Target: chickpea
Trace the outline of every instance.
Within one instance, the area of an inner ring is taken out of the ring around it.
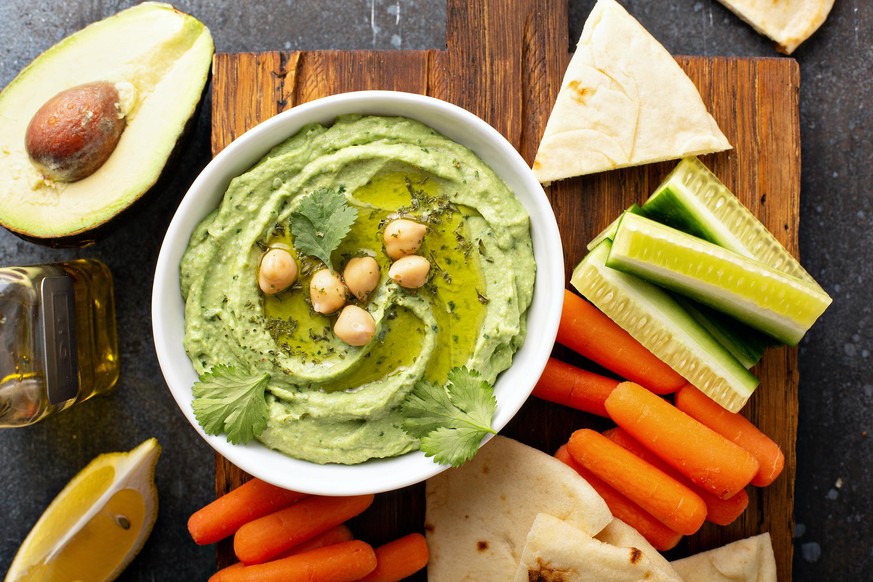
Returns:
[[[268,295],[275,294],[288,288],[296,281],[298,273],[297,264],[293,257],[285,248],[271,248],[263,255],[260,262],[258,276],[258,283],[261,290]]]
[[[370,341],[375,333],[376,326],[374,318],[366,310],[354,305],[347,305],[341,312],[334,326],[334,332],[337,337],[347,344],[354,346],[364,346]]]
[[[396,260],[404,256],[415,254],[420,247],[427,230],[427,226],[407,219],[398,219],[392,221],[386,226],[383,237],[386,253],[391,260]]]
[[[370,256],[353,258],[349,261],[343,273],[343,278],[348,289],[361,303],[366,302],[369,296],[378,285],[380,278],[380,269],[377,261]]]
[[[417,255],[409,255],[399,259],[392,264],[389,270],[389,277],[396,283],[402,287],[407,288],[420,288],[426,283],[430,267],[429,261],[424,257]]]
[[[329,269],[322,269],[314,273],[310,283],[310,297],[313,309],[318,312],[324,314],[329,314],[333,313],[342,307],[345,303],[347,290],[337,274],[332,273]]]

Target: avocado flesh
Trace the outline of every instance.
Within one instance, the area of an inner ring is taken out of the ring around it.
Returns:
[[[144,3],[93,24],[59,42],[28,65],[0,94],[0,224],[26,238],[50,244],[57,239],[69,239],[97,228],[130,206],[156,182],[201,99],[209,75],[214,47],[210,32],[201,22],[165,4]],[[42,104],[62,90],[91,81],[128,82],[134,86],[132,107],[127,115],[127,125],[114,151],[98,170],[83,180],[67,183],[47,181],[31,162],[25,150],[24,135],[29,121]]]

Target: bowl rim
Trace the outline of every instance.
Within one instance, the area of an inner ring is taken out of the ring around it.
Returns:
[[[565,282],[562,244],[554,213],[543,189],[518,151],[494,128],[468,110],[431,96],[393,91],[358,91],[332,95],[294,106],[262,122],[235,139],[206,165],[186,192],[167,229],[156,263],[152,295],[152,326],[156,353],[163,377],[181,412],[202,438],[217,452],[247,473],[279,487],[323,495],[351,495],[389,491],[418,483],[447,469],[419,451],[385,459],[373,459],[357,465],[319,464],[296,459],[253,441],[245,445],[231,445],[224,435],[207,435],[193,416],[191,387],[197,376],[181,343],[184,332],[184,304],[180,289],[179,263],[195,226],[219,204],[231,179],[243,173],[272,148],[312,121],[329,122],[343,114],[376,114],[414,118],[474,151],[477,156],[484,159],[474,145],[488,148],[487,154],[505,160],[506,167],[492,168],[505,182],[509,174],[524,187],[522,196],[514,190],[530,216],[532,238],[537,268],[533,299],[527,313],[527,335],[510,368],[500,374],[494,387],[499,401],[493,424],[498,432],[512,419],[528,398],[549,357],[557,333]],[[521,380],[522,391],[513,388],[516,398],[501,400],[499,395]],[[215,199],[215,204],[203,204],[203,198]],[[457,139],[452,134],[463,133],[468,139]]]

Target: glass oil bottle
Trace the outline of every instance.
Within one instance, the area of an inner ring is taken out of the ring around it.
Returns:
[[[22,267],[0,268],[0,428],[26,426],[92,397],[110,391],[117,382],[119,371],[113,283],[110,268],[97,260],[81,259],[60,263]]]

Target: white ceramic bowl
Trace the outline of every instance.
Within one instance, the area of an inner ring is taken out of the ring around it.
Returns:
[[[563,297],[564,277],[562,247],[554,214],[542,188],[521,156],[496,130],[470,112],[449,103],[421,95],[384,91],[369,91],[340,94],[299,105],[264,122],[239,137],[210,162],[189,189],[170,224],[159,255],[155,275],[152,302],[153,331],[158,360],[171,393],[188,421],[216,451],[250,475],[284,488],[320,495],[347,495],[383,492],[420,482],[446,469],[420,452],[348,466],[332,464],[322,465],[294,459],[259,444],[231,445],[224,436],[205,435],[192,413],[192,386],[198,378],[184,350],[184,304],[180,289],[179,265],[194,228],[219,203],[231,179],[245,172],[274,146],[294,134],[308,122],[330,123],[340,114],[357,113],[407,116],[425,123],[451,139],[469,147],[497,173],[517,195],[531,217],[533,246],[537,267],[535,290],[527,321],[527,337],[509,369],[500,375],[495,386],[498,407],[493,423],[497,431],[506,425],[527,399],[545,365],[556,335]]]

